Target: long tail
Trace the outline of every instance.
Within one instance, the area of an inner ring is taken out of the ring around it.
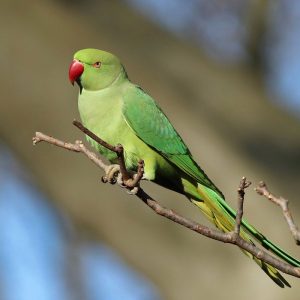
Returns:
[[[201,209],[201,210],[215,226],[224,232],[227,232],[233,230],[235,223],[235,219],[236,211],[232,209],[222,197],[214,191],[199,184],[198,186],[199,200],[195,199],[191,199],[192,202]],[[245,220],[243,218],[242,222],[242,226],[240,234],[243,239],[254,244],[249,235],[253,236],[263,247],[293,266],[300,267],[300,261],[294,258],[270,241]],[[281,287],[287,286],[290,287],[290,285],[278,271],[277,269],[258,259],[248,252],[243,250],[246,255],[254,260],[261,268],[275,283]]]

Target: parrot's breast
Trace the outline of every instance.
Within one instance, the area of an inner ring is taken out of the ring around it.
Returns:
[[[79,97],[78,105],[81,119],[84,125],[95,134],[110,144],[115,145],[120,144],[124,147],[125,153],[126,166],[130,169],[135,170],[138,162],[142,158],[145,162],[145,175],[147,179],[152,180],[154,179],[158,166],[164,164],[164,159],[140,139],[128,125],[124,117],[122,110],[123,105],[122,94],[122,88],[106,89],[99,91],[87,91],[83,90]],[[114,153],[99,145],[99,144],[87,137],[87,139],[91,144],[94,147],[109,160],[114,163],[117,157]]]
[[[163,186],[181,193],[184,191],[182,174],[179,170],[157,151],[153,148],[148,146],[133,130],[128,124],[123,114],[123,91],[122,87],[112,89],[108,88],[100,91],[85,91],[84,88],[79,96],[78,106],[81,118],[84,125],[95,134],[105,141],[112,145],[121,144],[124,148],[126,167],[131,170],[136,171],[139,159],[143,159],[145,164],[144,171],[145,169],[144,178],[155,182]],[[87,139],[94,148],[95,148],[112,163],[116,163],[117,157],[115,153],[108,150],[87,136]]]

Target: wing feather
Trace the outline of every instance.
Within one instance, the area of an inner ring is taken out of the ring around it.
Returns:
[[[212,182],[200,167],[194,160],[189,150],[166,116],[151,97],[140,88],[136,86],[124,95],[123,113],[127,123],[139,138],[151,147],[153,148],[172,163],[199,183],[212,189],[223,197],[224,197],[220,191]]]

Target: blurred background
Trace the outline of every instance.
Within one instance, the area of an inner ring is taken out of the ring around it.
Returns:
[[[33,148],[31,139],[35,131],[41,131],[67,141],[84,138],[81,132],[72,126],[72,119],[79,118],[77,110],[77,88],[73,88],[68,82],[68,68],[74,52],[82,48],[92,47],[110,51],[120,57],[132,81],[140,85],[158,101],[190,148],[196,160],[224,193],[232,206],[236,207],[236,188],[241,177],[245,176],[256,185],[263,178],[273,192],[289,198],[295,219],[300,223],[299,201],[300,185],[300,3],[296,0],[222,0],[122,0],[99,1],[41,0],[16,1],[2,0],[0,14],[0,64],[1,68],[0,143],[0,300],[135,299],[173,300],[192,299],[296,299],[300,291],[300,280],[286,275],[292,289],[280,289],[251,261],[236,248],[205,238],[156,215],[136,199],[118,188],[100,183],[102,172],[82,156],[43,143]],[[299,258],[300,254],[293,241],[278,209],[259,196],[250,188],[246,194],[245,216],[280,246]],[[143,183],[144,189],[164,205],[207,225],[201,214],[183,197],[152,184]]]

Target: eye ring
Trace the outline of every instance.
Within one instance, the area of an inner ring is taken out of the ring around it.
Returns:
[[[101,62],[99,61],[95,62],[93,65],[93,67],[98,68],[102,67],[101,66]]]

